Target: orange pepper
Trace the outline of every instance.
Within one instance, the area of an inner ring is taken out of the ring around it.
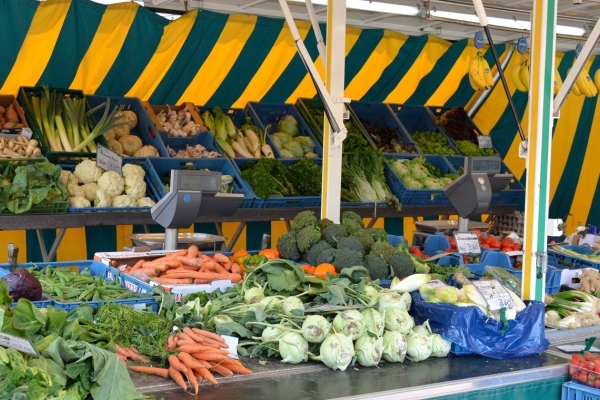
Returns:
[[[230,257],[230,261],[233,263],[239,257],[244,256],[249,254],[247,250],[242,249],[237,251]]]
[[[302,264],[302,267],[306,274],[314,275],[315,267],[307,264]]]
[[[270,249],[265,249],[261,250],[258,254],[260,255],[264,255],[266,258],[271,259],[278,259],[280,258],[280,254],[278,250],[269,248]]]
[[[322,279],[326,279],[327,277],[327,273],[331,274],[332,275],[336,275],[337,273],[334,265],[330,263],[320,263],[315,269],[313,275],[314,275]]]

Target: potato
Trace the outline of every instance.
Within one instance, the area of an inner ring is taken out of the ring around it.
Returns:
[[[132,135],[126,135],[121,137],[120,137],[118,141],[122,145],[123,149],[123,154],[131,156],[136,152],[142,148],[143,144],[140,138],[136,136]]]
[[[123,154],[123,147],[120,142],[114,139],[107,140],[107,142],[110,149],[115,152],[119,154]]]

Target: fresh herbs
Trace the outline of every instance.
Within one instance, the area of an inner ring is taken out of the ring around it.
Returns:
[[[413,134],[413,139],[424,155],[425,154],[454,155],[456,155],[456,151],[448,144],[448,140],[442,133],[429,131],[418,131]]]

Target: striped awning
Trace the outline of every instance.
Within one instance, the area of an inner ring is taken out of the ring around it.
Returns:
[[[201,106],[244,107],[248,101],[293,102],[299,97],[312,97],[317,94],[297,53],[290,33],[283,20],[251,15],[230,15],[197,10],[170,22],[132,1],[106,6],[86,0],[0,0],[0,94],[16,94],[19,87],[45,84],[56,87],[79,89],[88,94],[138,97],[154,104],[177,104],[187,100]],[[348,28],[346,46],[346,96],[356,101],[366,101],[439,106],[467,106],[477,94],[471,89],[467,75],[470,61],[478,51],[469,39],[451,43],[434,36],[408,36],[387,30]],[[600,225],[600,189],[597,184],[600,171],[600,165],[594,157],[600,147],[600,135],[590,135],[600,129],[600,113],[596,113],[597,98],[569,96],[554,129],[549,217],[560,218],[572,213],[574,222]],[[492,136],[494,144],[516,176],[525,182],[525,162],[517,156],[518,132],[501,85],[497,85],[473,119],[483,132]],[[61,245],[58,258],[88,258],[94,251],[120,248],[129,241],[120,227],[86,229],[87,239],[75,253]],[[297,21],[298,28],[319,70],[323,71],[310,22]],[[517,91],[509,78],[509,86],[525,131],[527,127],[527,93]],[[563,78],[574,61],[574,52],[557,54],[558,68]],[[102,249],[90,236],[95,229],[113,229]],[[401,235],[403,228],[398,221],[387,221],[385,227],[393,233]],[[592,57],[588,65],[591,77],[600,68],[600,61]],[[502,59],[509,55],[508,46],[501,44],[496,47]],[[522,59],[515,51],[508,62],[508,70]],[[81,241],[81,232],[67,233],[67,240]],[[408,234],[413,224],[405,220],[404,229]],[[249,236],[248,242],[242,241],[238,247],[252,247]],[[484,48],[485,58],[492,64],[492,55]],[[275,232],[282,229],[278,224],[269,228]],[[257,228],[262,232],[268,229],[264,224]],[[10,233],[4,232],[0,238],[8,238]]]

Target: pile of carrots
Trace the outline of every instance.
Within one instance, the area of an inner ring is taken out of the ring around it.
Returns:
[[[129,360],[139,362],[146,364],[150,364],[150,360],[143,356],[135,347],[131,346],[127,347],[123,346],[119,346],[118,344],[115,344],[117,352],[117,355],[126,366]]]
[[[243,270],[240,265],[234,263],[225,255],[221,253],[217,253],[211,256],[206,255],[199,251],[197,246],[193,245],[185,250],[181,250],[153,260],[149,261],[141,259],[132,266],[125,268],[124,273],[134,276],[137,275],[143,275],[161,284],[167,285],[178,284],[206,284],[218,280],[229,280],[236,283],[242,280],[243,274]]]
[[[188,382],[193,390],[192,394],[197,394],[199,390],[199,382],[205,379],[215,385],[219,384],[212,373],[217,373],[223,376],[229,376],[235,373],[242,374],[249,374],[253,372],[242,365],[240,361],[229,356],[228,346],[223,338],[214,333],[200,329],[186,327],[181,331],[169,337],[166,348],[175,352],[168,357],[169,368],[163,368],[143,366],[129,366],[130,370],[171,379],[184,390],[188,391]]]

